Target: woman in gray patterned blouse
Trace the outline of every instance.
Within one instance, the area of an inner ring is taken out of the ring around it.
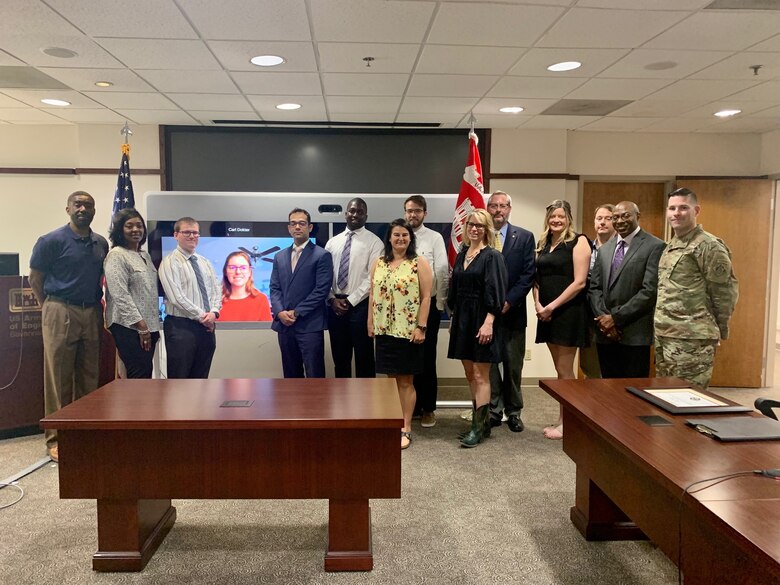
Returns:
[[[109,236],[112,246],[105,260],[104,267],[106,282],[106,325],[114,337],[118,351],[127,372],[127,378],[152,378],[152,360],[159,337],[160,324],[158,304],[157,272],[148,253],[140,249],[146,241],[146,225],[140,213],[132,208],[126,208],[116,213],[112,219],[112,226]]]

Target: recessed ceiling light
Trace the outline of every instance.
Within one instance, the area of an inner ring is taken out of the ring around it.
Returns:
[[[74,51],[66,48],[58,47],[48,47],[40,49],[43,53],[52,57],[63,58],[73,58],[79,54]]]
[[[94,85],[98,87],[104,87],[102,88],[114,86],[113,85],[113,83],[108,81],[96,81]]]
[[[284,103],[276,105],[276,108],[282,110],[296,110],[302,108],[301,104],[293,103]]]
[[[48,105],[57,106],[68,106],[72,103],[64,100],[46,98],[48,99],[41,99],[41,102]]]
[[[283,57],[275,55],[260,55],[254,57],[250,59],[250,62],[255,65],[263,67],[271,67],[279,65],[285,63],[285,59]]]
[[[576,69],[582,66],[582,62],[572,61],[562,62],[553,64],[547,67],[548,71],[559,72],[568,71]]]
[[[519,106],[514,106],[510,107],[503,107],[498,110],[501,112],[506,113],[510,113],[515,114],[524,111],[524,108]]]
[[[738,114],[742,111],[738,109],[724,109],[713,114],[716,116],[722,118],[730,117]]]

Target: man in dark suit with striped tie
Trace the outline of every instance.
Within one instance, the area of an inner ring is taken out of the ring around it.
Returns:
[[[508,221],[511,211],[511,197],[503,191],[495,191],[488,200],[487,209],[493,219],[497,245],[505,260],[508,274],[508,288],[501,316],[498,321],[504,346],[504,358],[500,369],[498,364],[493,364],[490,371],[491,391],[491,426],[500,426],[504,414],[507,418],[507,425],[512,432],[520,432],[525,428],[520,415],[523,405],[521,385],[523,362],[525,355],[525,336],[527,323],[526,298],[533,285],[535,272],[534,236],[528,230],[512,225]]]
[[[331,287],[333,270],[331,254],[310,241],[310,233],[313,227],[309,211],[295,207],[288,215],[288,230],[293,239],[293,245],[278,252],[274,257],[270,285],[270,298],[273,317],[272,329],[277,332],[282,358],[283,373],[285,378],[325,378],[324,349],[324,331],[327,327],[327,310],[325,302]]]

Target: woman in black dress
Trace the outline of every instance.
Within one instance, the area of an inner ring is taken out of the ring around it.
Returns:
[[[545,230],[539,237],[537,247],[537,272],[534,295],[536,313],[538,318],[536,343],[546,343],[552,356],[558,379],[574,379],[574,361],[577,349],[588,345],[588,327],[586,307],[586,287],[591,251],[587,237],[574,231],[570,205],[567,201],[555,200],[546,209]],[[558,422],[544,429],[544,436],[549,439],[561,439],[563,435],[562,417],[559,410]]]
[[[490,387],[489,375],[491,364],[502,361],[500,340],[493,335],[499,330],[493,323],[500,317],[505,298],[507,283],[507,273],[505,263],[501,253],[495,250],[495,237],[491,216],[483,209],[477,209],[467,216],[464,227],[466,236],[463,248],[456,258],[451,276],[447,301],[451,314],[448,358],[461,360],[467,377],[475,409],[470,430],[461,437],[461,446],[474,448],[490,431],[489,415]]]

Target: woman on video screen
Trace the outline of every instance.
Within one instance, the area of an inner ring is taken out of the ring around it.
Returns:
[[[253,284],[251,259],[248,254],[242,251],[235,251],[228,255],[223,267],[223,284],[222,307],[219,320],[224,322],[229,321],[271,321],[272,317],[269,300],[266,295],[256,289]]]

